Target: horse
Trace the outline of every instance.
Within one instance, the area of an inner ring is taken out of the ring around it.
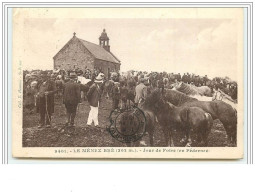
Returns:
[[[81,99],[86,100],[87,93],[89,89],[89,88],[93,83],[94,82],[90,79],[88,79],[82,76],[78,76],[77,79],[77,83],[81,84],[80,85],[81,95]]]
[[[112,94],[112,90],[114,86],[114,81],[112,80],[107,80],[106,82],[105,80],[104,87],[104,93],[106,93],[106,98],[109,99],[109,98]]]
[[[64,81],[61,79],[59,80],[55,80],[55,84],[57,89],[57,96],[59,97],[61,93],[63,90],[64,85]]]
[[[180,82],[176,84],[174,88],[178,91],[179,91],[187,95],[196,96],[203,96],[212,97],[211,89],[207,86],[202,86],[198,87],[191,85],[181,82]]]
[[[125,86],[121,86],[120,89],[121,106],[122,108],[126,108],[131,106],[131,101],[134,104],[135,103],[134,98],[135,100],[135,96],[134,91],[133,91],[126,86],[124,85]]]
[[[187,107],[185,106],[177,107],[170,103],[163,100],[163,97],[159,90],[155,90],[145,99],[145,104],[148,104],[154,112],[157,117],[159,123],[163,130],[165,137],[167,146],[174,146],[172,133],[172,129],[176,129],[183,130],[186,136],[185,142],[187,142],[185,146],[191,146],[192,142],[190,135],[190,131],[191,129],[197,133],[198,140],[202,145],[207,146],[208,142],[207,139],[212,127],[213,121],[211,115],[200,108],[196,107]]]
[[[145,126],[145,131],[148,132],[150,145],[152,148],[154,145],[154,140],[153,135],[154,137],[154,132],[156,124],[156,116],[155,114],[148,105],[144,104],[139,108],[135,108],[138,109],[140,109],[144,114],[146,119]],[[130,130],[138,125],[135,121],[134,119],[136,118],[134,111],[133,113],[125,113],[120,117],[121,131],[130,131]],[[134,143],[127,143],[127,146],[132,146],[136,147],[139,146],[139,140]]]
[[[163,93],[164,93],[164,98],[166,101],[171,103],[176,106],[198,107],[202,109],[206,112],[210,114],[212,116],[213,120],[218,119],[220,120],[224,127],[228,137],[228,145],[235,146],[236,146],[237,142],[236,138],[237,134],[237,111],[230,105],[222,101],[217,100],[213,101],[200,101],[194,98],[188,96],[180,92],[173,90],[169,89],[165,89]]]
[[[81,99],[86,100],[87,100],[87,91],[88,93],[90,86],[95,82],[92,80],[88,79],[89,81],[85,84],[81,84],[80,82],[81,97]]]
[[[231,97],[223,92],[219,89],[217,91],[216,90],[212,99],[214,100],[212,101],[217,100],[223,101],[227,103],[233,107],[235,110],[237,107],[237,101],[232,99]]]
[[[199,92],[192,87],[190,86],[192,85],[187,85],[182,82],[178,82],[174,84],[173,85],[173,90],[176,90],[181,92],[187,95],[192,96],[196,96],[200,95]]]

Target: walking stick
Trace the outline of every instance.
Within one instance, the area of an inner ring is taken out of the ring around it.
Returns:
[[[48,105],[47,101],[48,97],[48,93],[46,96],[45,94],[46,104],[46,114],[48,118],[49,122],[51,122],[48,112],[48,107],[47,109]]]

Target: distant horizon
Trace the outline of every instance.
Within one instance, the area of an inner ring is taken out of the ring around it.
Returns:
[[[153,72],[162,73],[158,71],[154,71],[138,70],[133,70],[121,71],[120,69],[120,72],[124,72],[123,73],[131,71],[140,72],[145,72],[149,73]],[[55,69],[23,69],[23,71],[38,71],[36,70],[41,71],[52,71]],[[229,78],[231,80],[236,82],[236,80],[232,80],[230,77],[226,76],[219,76],[211,77],[207,75],[208,78],[211,79],[218,77],[221,78]],[[202,77],[206,75],[201,75],[190,72],[184,72],[186,73],[184,74],[189,73],[191,76],[192,74],[197,75]],[[177,74],[180,72],[169,72],[163,71],[161,72],[166,72],[168,74],[175,73],[173,74]],[[182,77],[182,75],[185,73],[180,73]]]

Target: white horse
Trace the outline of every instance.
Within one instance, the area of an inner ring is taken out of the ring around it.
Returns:
[[[198,87],[188,84],[181,82],[176,82],[178,83],[174,84],[175,89],[186,94],[187,95],[199,95],[203,96],[212,97],[211,89],[207,86],[204,86]]]
[[[182,87],[182,82],[178,82],[173,84],[172,83],[173,89],[181,92],[193,98],[195,98],[200,101],[210,101],[219,100],[223,101],[228,104],[232,106],[235,109],[237,109],[237,102],[235,101],[230,97],[226,94],[220,90],[214,90],[214,93],[212,97],[209,97],[201,95],[198,91],[192,89],[195,89],[193,88],[185,88],[185,91]],[[201,86],[204,87],[208,87],[206,86]]]
[[[233,108],[237,109],[237,101],[233,100],[230,96],[226,94],[222,91],[219,89],[217,90],[215,90],[214,95],[213,94],[212,100],[219,100],[223,101],[228,104],[232,106]]]
[[[173,84],[172,83],[173,90],[179,91],[187,95],[200,101],[211,101],[213,100],[212,97],[205,96],[201,93],[195,88],[193,88],[197,86],[195,86],[189,85],[182,82],[177,82]],[[206,85],[205,87],[207,87]]]

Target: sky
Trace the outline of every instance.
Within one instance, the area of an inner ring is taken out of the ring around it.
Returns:
[[[227,76],[234,80],[237,78],[237,36],[238,30],[236,20],[227,18],[223,19],[213,18],[116,18],[25,18],[22,26],[21,35],[23,39],[24,59],[22,64],[29,69],[53,69],[53,57],[72,37],[74,32],[76,32],[76,37],[98,44],[98,38],[105,27],[110,41],[111,50],[121,61],[121,71],[133,70],[154,71],[162,71],[180,73],[182,74],[186,72],[202,75],[207,75],[211,78],[217,76],[223,77]]]

